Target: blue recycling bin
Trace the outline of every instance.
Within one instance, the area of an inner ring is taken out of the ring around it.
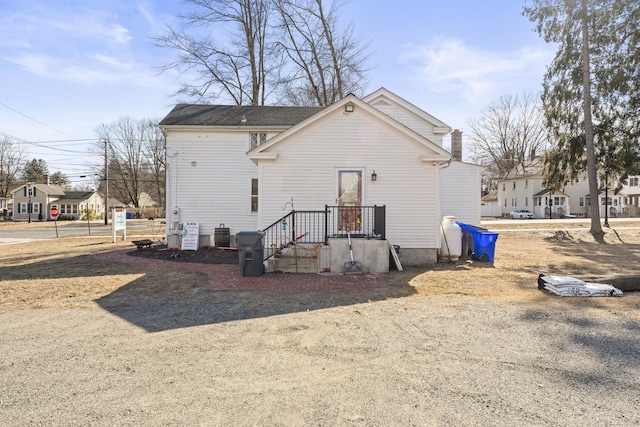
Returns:
[[[481,261],[493,263],[495,256],[495,245],[498,237],[498,233],[490,231],[481,227],[478,227],[463,223],[457,222],[458,225],[464,230],[470,232],[473,240],[473,257]]]
[[[126,219],[131,219],[131,212],[126,212]]]

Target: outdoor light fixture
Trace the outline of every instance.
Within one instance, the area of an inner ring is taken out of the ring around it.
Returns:
[[[197,164],[197,162],[196,161],[192,161],[191,164],[191,166],[195,167]]]
[[[346,104],[345,107],[345,112],[350,113],[354,111],[354,105],[352,104]]]
[[[377,175],[375,171],[376,170],[374,170],[371,176],[371,180],[373,181],[377,181]]]

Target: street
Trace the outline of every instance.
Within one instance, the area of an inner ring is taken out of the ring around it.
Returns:
[[[29,223],[27,222],[0,222],[0,244],[5,244],[35,240],[50,239],[58,237],[87,236],[109,236],[112,232],[112,224],[105,225],[103,220],[89,223],[84,221],[50,221],[42,222],[38,221]],[[165,233],[165,225],[162,220],[158,219],[153,220],[147,219],[132,219],[126,221],[126,228],[127,236],[137,235],[154,236],[162,237]],[[118,231],[118,236],[122,235],[122,231]]]

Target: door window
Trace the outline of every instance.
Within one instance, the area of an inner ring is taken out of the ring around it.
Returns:
[[[362,214],[362,176],[363,172],[360,170],[343,170],[338,172],[338,204],[339,208],[338,229],[341,231],[362,231],[362,222],[361,218]]]

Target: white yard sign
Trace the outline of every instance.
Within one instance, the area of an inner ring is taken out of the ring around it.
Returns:
[[[116,234],[118,230],[123,232],[122,240],[126,240],[126,209],[118,212],[114,209],[112,211],[112,242],[115,243],[116,239]]]
[[[181,248],[183,250],[198,250],[199,223],[192,223],[188,222],[183,225],[182,243]]]

